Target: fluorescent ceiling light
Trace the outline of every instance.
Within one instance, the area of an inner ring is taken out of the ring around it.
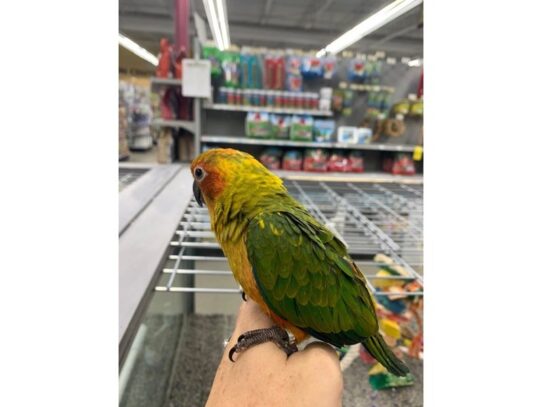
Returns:
[[[216,0],[216,4],[218,12],[218,17],[220,25],[222,36],[224,47],[226,49],[230,48],[229,28],[228,23],[226,5],[225,0]]]
[[[329,44],[318,52],[316,56],[322,56],[326,53],[335,54],[355,43],[359,40],[422,3],[424,0],[396,0],[361,22]]]
[[[418,67],[422,65],[422,60],[419,58],[415,59],[410,60],[408,63],[407,63],[409,67]]]
[[[119,33],[119,44],[133,53],[155,66],[159,65],[158,64],[158,58],[147,50],[136,43],[127,37]]]
[[[205,10],[214,40],[220,50],[224,50],[230,48],[230,43],[229,30],[225,0],[203,0]]]

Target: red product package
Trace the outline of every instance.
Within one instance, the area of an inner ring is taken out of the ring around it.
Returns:
[[[412,159],[409,155],[405,154],[398,154],[393,158],[388,158],[384,160],[383,165],[383,169],[385,172],[389,172],[395,175],[413,175],[416,173],[414,163]]]
[[[364,162],[363,157],[360,151],[352,151],[349,155],[348,159],[349,158],[351,165],[351,172],[355,172],[360,173],[364,172]]]
[[[279,170],[281,166],[281,150],[276,148],[271,148],[264,150],[260,156],[260,162],[267,168],[271,170]]]
[[[290,171],[301,171],[303,162],[301,152],[294,150],[290,150],[285,153],[283,157],[282,164],[282,169]]]
[[[305,151],[305,156],[303,162],[303,168],[305,171],[322,172],[327,172],[328,156],[326,151],[322,149],[309,149]]]
[[[265,70],[265,83],[264,87],[267,89],[273,89],[278,90],[283,89],[285,72],[284,59],[283,57],[277,56],[267,55],[264,60]]]
[[[352,172],[352,164],[350,159],[342,152],[334,152],[331,156],[328,163],[328,171],[333,172]]]

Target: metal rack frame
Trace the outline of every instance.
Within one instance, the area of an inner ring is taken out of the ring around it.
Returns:
[[[374,295],[392,295],[375,289],[371,281],[377,278],[376,272],[382,264],[372,260],[376,254],[383,253],[405,269],[408,275],[386,278],[408,281],[417,281],[423,285],[423,220],[422,215],[423,195],[422,186],[416,184],[407,186],[399,183],[382,184],[359,182],[299,181],[286,179],[285,184],[291,194],[308,208],[311,214],[336,233],[347,244],[349,252],[367,277],[370,288]],[[153,290],[161,292],[208,293],[239,293],[240,289],[211,287],[193,287],[179,282],[179,276],[213,275],[217,276],[232,275],[226,260],[211,230],[207,208],[200,208],[192,197],[183,214],[174,235],[174,239],[170,241],[167,258],[174,265],[161,268],[161,280]],[[205,270],[186,266],[200,260],[205,261],[221,262],[225,266],[220,270]],[[403,294],[422,296],[423,291]]]

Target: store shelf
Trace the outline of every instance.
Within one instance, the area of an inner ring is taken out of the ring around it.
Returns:
[[[300,181],[338,182],[362,182],[366,183],[370,182],[375,183],[390,183],[413,184],[423,184],[423,175],[396,175],[388,173],[375,172],[373,173],[351,173],[329,172],[286,171],[282,170],[275,170],[274,173],[285,180]]]
[[[338,84],[340,89],[349,89],[354,91],[369,92],[378,92],[383,91],[391,93],[395,92],[395,88],[393,87],[381,85],[362,84],[342,82]]]
[[[378,254],[384,254],[405,271],[405,275],[392,278],[407,281],[418,281],[423,287],[423,186],[398,183],[352,183],[343,175],[331,181],[311,180],[295,180],[288,177],[288,173],[279,172],[289,193],[306,207],[313,216],[335,232],[347,245],[348,251],[368,279],[368,285],[374,295],[389,295],[375,289],[373,283],[382,264],[373,257]],[[184,292],[203,294],[236,293],[240,290],[213,285],[212,280],[206,280],[208,285],[196,287],[186,284],[185,275],[225,277],[232,274],[228,264],[212,232],[207,207],[200,208],[192,197],[180,221],[167,254],[167,261],[161,269],[162,275],[155,287],[156,291],[173,293]],[[405,295],[423,296],[423,291],[405,293]],[[201,268],[197,264],[207,264]]]
[[[151,87],[158,86],[182,86],[182,80],[180,79],[168,78],[163,78],[151,77],[150,81],[151,83]]]
[[[174,120],[154,119],[152,122],[152,126],[159,127],[160,127],[183,128],[193,133],[195,132],[195,123],[191,121]]]
[[[211,135],[203,135],[201,141],[205,143],[230,144],[261,145],[270,146],[293,147],[320,148],[348,149],[355,150],[371,150],[384,151],[407,152],[413,152],[415,147],[412,145],[400,145],[378,144],[354,144],[331,142],[308,142],[273,139],[260,139],[245,137],[219,136]]]
[[[314,110],[303,109],[281,108],[265,107],[247,106],[241,105],[219,104],[214,104],[208,103],[204,104],[204,108],[210,110],[236,111],[245,112],[263,112],[283,114],[297,114],[301,115],[324,116],[332,116],[334,112],[330,111]]]

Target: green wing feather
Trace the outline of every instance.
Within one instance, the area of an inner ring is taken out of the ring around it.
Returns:
[[[301,208],[290,212],[263,213],[254,218],[249,224],[246,242],[249,260],[253,267],[253,272],[262,295],[268,306],[279,316],[313,335],[337,346],[358,343],[364,338],[374,335],[378,332],[378,324],[372,300],[363,276],[347,255],[344,245],[327,229],[318,223]]]
[[[302,207],[295,206],[287,211],[277,211],[260,214],[250,221],[246,237],[247,252],[259,290],[266,303],[275,314],[317,338],[338,346],[353,344],[362,342],[369,352],[391,372],[397,375],[405,375],[409,369],[390,350],[378,332],[378,323],[373,303],[364,276],[349,257],[343,244],[326,228],[320,224]]]

